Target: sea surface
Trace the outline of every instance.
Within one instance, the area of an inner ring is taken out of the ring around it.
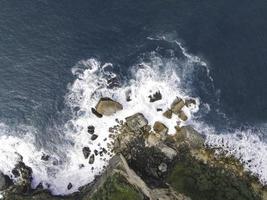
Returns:
[[[189,121],[185,123],[193,126],[207,137],[207,145],[223,147],[225,151],[241,160],[247,169],[259,177],[263,184],[267,184],[267,11],[267,2],[263,0],[254,1],[248,0],[237,1],[209,0],[204,1],[190,0],[115,0],[64,0],[0,0],[0,170],[13,178],[11,171],[15,164],[23,157],[23,161],[33,169],[33,188],[41,183],[55,194],[67,194],[77,191],[79,187],[92,181],[95,175],[101,173],[111,155],[97,156],[93,165],[89,165],[83,156],[81,149],[86,146],[100,151],[111,142],[108,136],[108,127],[113,126],[116,118],[122,119],[136,112],[143,112],[151,124],[157,120],[165,121],[157,112],[157,108],[167,109],[176,96],[195,98],[198,103],[196,107],[185,111],[189,117]],[[125,109],[114,117],[98,119],[90,112],[101,96],[108,96],[122,103]],[[163,96],[162,100],[153,104],[149,103],[148,96],[159,90]],[[99,137],[93,142],[88,135],[87,128],[90,124],[94,126]],[[170,134],[175,121],[166,122],[170,128]],[[125,94],[130,94],[132,101],[126,102]],[[49,155],[49,161],[41,160],[42,155]],[[67,189],[68,182],[73,183],[73,188]]]

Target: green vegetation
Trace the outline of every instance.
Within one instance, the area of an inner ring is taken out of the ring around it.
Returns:
[[[207,165],[192,158],[186,158],[178,161],[169,175],[167,179],[174,189],[190,197],[194,200],[256,200],[260,198],[246,181],[223,169],[217,168],[213,168]]]
[[[93,197],[92,200],[136,200],[140,200],[144,199],[143,195],[136,190],[133,186],[129,185],[121,175],[117,174],[114,175],[108,178],[107,180],[104,184],[97,192]]]

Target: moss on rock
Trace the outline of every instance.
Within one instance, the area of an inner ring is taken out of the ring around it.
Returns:
[[[202,162],[195,159],[189,155],[185,155],[177,161],[173,168],[168,175],[167,180],[170,184],[176,191],[184,194],[190,197],[194,200],[254,200],[261,199],[259,195],[255,193],[248,181],[241,178],[237,176],[233,173],[222,168],[212,167]]]
[[[93,195],[92,200],[126,200],[124,199],[131,200],[143,200],[144,198],[144,196],[136,189],[132,186],[128,184],[124,177],[119,174],[115,174],[112,176],[108,177],[108,178],[102,187]]]

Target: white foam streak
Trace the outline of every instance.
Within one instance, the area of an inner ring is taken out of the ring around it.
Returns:
[[[267,184],[267,147],[266,143],[262,142],[258,135],[250,130],[244,131],[237,131],[230,134],[217,135],[213,134],[207,135],[207,139],[206,141],[209,146],[216,148],[221,148],[229,155],[233,155],[242,162],[244,163],[245,169],[251,172],[255,175],[259,177],[260,181],[264,184]]]

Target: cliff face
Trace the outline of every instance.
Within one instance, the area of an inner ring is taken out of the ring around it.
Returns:
[[[21,181],[14,185],[6,185],[3,195],[5,200],[52,199],[64,199],[79,200],[100,199],[121,200],[125,199],[134,200],[152,199],[157,200],[248,200],[267,199],[266,193],[266,189],[260,184],[256,178],[245,172],[241,164],[236,159],[214,154],[214,150],[206,147],[204,137],[201,135],[190,126],[177,126],[175,135],[168,135],[168,128],[162,122],[158,121],[153,124],[153,129],[149,124],[148,120],[144,117],[142,113],[136,113],[131,116],[127,117],[124,122],[117,125],[111,128],[114,139],[113,149],[115,156],[110,160],[109,165],[103,174],[96,178],[94,182],[80,188],[80,192],[64,197],[57,197],[53,196],[41,188],[34,190],[30,189],[31,173],[31,169],[23,164],[22,162],[14,169]],[[182,107],[195,102],[180,99],[176,99],[167,111],[163,115],[167,118],[171,118],[174,114],[182,120],[187,120],[186,114],[182,112]],[[109,115],[118,110],[118,104],[108,98],[103,100],[112,102],[112,105],[107,103],[105,105],[108,109]],[[103,109],[101,115],[106,113]],[[112,109],[113,104],[117,109]]]

